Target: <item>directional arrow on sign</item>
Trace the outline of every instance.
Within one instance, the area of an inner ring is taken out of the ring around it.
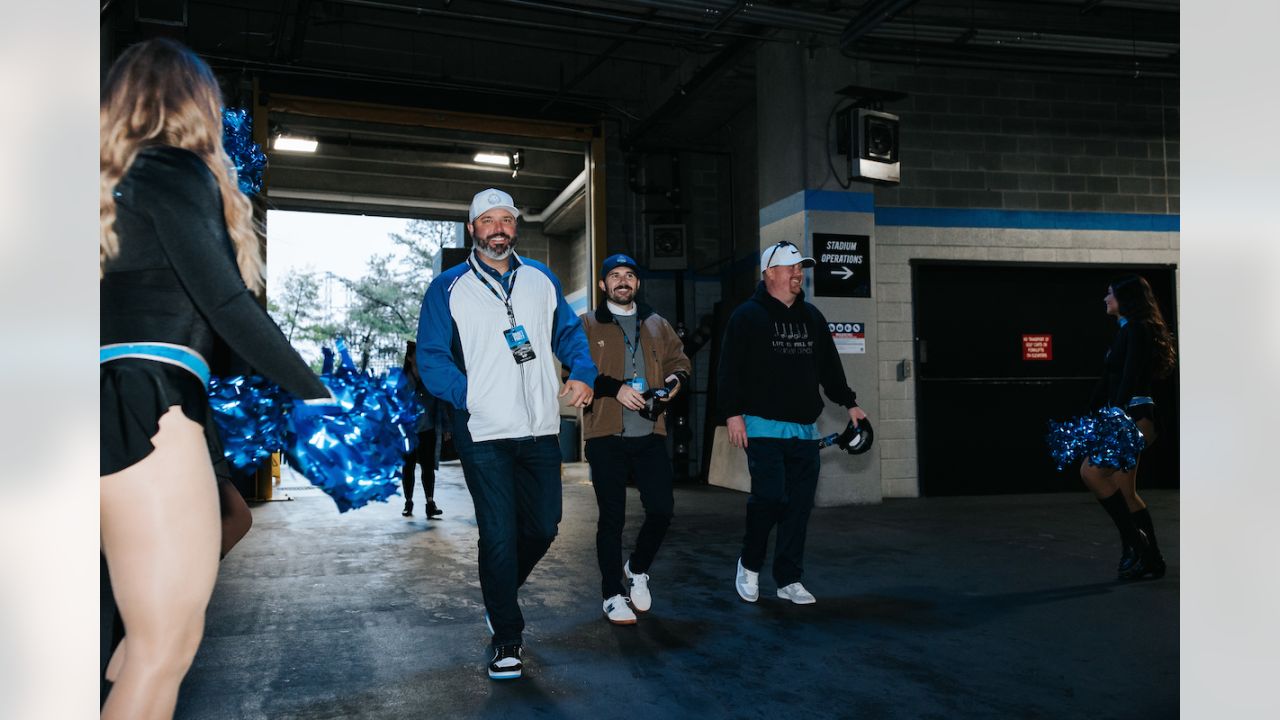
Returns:
[[[849,279],[854,273],[852,270],[842,265],[839,270],[833,269],[829,272],[834,275],[841,276],[840,279],[845,280]]]

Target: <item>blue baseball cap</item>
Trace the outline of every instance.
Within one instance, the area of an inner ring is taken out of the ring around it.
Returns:
[[[639,269],[638,263],[632,258],[625,254],[620,253],[608,257],[602,262],[601,279],[614,269],[620,266],[626,266],[631,268],[638,273]]]

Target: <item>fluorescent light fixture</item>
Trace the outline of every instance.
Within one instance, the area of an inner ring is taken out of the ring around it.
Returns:
[[[318,146],[318,142],[314,139],[293,136],[279,135],[274,140],[273,146],[275,150],[298,152],[314,153]]]
[[[509,167],[510,163],[510,157],[506,154],[480,152],[475,155],[473,159],[474,163],[496,165],[505,167]]]

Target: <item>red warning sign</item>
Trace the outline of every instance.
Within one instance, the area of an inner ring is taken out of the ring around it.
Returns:
[[[1052,334],[1022,334],[1023,361],[1047,361],[1052,360]]]

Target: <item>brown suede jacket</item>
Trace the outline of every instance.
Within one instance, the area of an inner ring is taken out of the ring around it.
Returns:
[[[621,329],[615,322],[607,304],[603,302],[595,311],[580,315],[588,341],[591,356],[599,371],[594,388],[595,399],[584,414],[584,440],[621,433],[623,429],[623,407],[615,398],[624,372],[626,347]],[[643,303],[636,303],[641,352],[644,356],[645,376],[648,386],[654,388],[664,386],[667,377],[676,372],[690,373],[691,365],[683,350],[683,343],[669,323]],[[655,424],[654,433],[665,435],[664,417],[660,416]],[[686,392],[685,381],[679,391]]]

